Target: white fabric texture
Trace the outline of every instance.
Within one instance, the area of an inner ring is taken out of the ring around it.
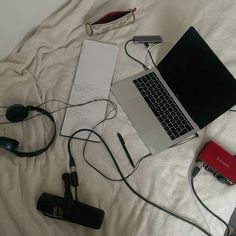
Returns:
[[[161,35],[166,43],[155,48],[152,52],[157,63],[169,49],[191,25],[195,27],[235,77],[236,73],[236,20],[235,16],[236,4],[234,0],[203,0],[181,0],[177,1],[165,0],[151,0],[147,1],[137,0],[128,1],[102,0],[72,0],[40,25],[38,29],[14,50],[6,60],[0,62],[0,96],[1,106],[9,106],[16,103],[35,105],[51,99],[59,99],[67,103],[76,68],[83,39],[92,39],[116,44],[120,47],[114,75],[114,83],[142,70],[141,66],[126,56],[123,46],[126,41],[136,35]],[[46,217],[36,209],[36,202],[43,191],[63,197],[64,189],[61,176],[68,168],[67,138],[58,135],[50,150],[37,157],[31,158],[18,158],[6,151],[0,149],[0,236],[55,236],[121,236],[200,236],[204,234],[192,226],[152,207],[137,197],[121,182],[111,182],[105,179],[87,165],[82,157],[83,141],[74,140],[73,150],[76,160],[80,182],[78,196],[80,201],[103,209],[106,213],[104,222],[100,230],[94,230],[78,225]],[[202,208],[201,213],[191,193],[188,181],[188,169],[196,154],[207,140],[213,140],[232,153],[236,153],[235,127],[236,117],[235,113],[228,111],[199,133],[200,137],[182,145],[167,150],[159,154],[150,157],[143,161],[138,170],[128,181],[141,194],[156,203],[192,220],[206,229],[208,224],[213,236],[222,236],[225,230],[225,226]],[[129,173],[132,169],[115,133],[121,132],[135,162],[148,152],[122,109],[118,105],[118,114],[116,118],[104,124],[103,136],[114,153],[124,173]],[[210,173],[202,170],[195,179],[197,192],[207,206],[228,222],[236,203],[236,186],[229,187],[218,182]],[[38,117],[18,124],[1,125],[0,135],[15,138],[20,141],[20,148],[27,151],[44,145],[50,138],[51,125],[47,118]],[[125,10],[137,7],[135,23],[90,38],[85,32],[85,23],[114,10]],[[89,160],[109,177],[120,178],[108,154],[100,144],[89,144],[86,152]],[[146,51],[143,45],[130,45],[129,50],[136,58],[144,59]],[[53,114],[59,130],[64,116],[63,110]],[[64,105],[56,102],[49,102],[45,107],[48,111],[52,111]],[[111,92],[110,99],[117,103]],[[1,109],[1,116],[5,109]]]

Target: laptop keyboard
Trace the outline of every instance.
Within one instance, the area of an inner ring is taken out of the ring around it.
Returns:
[[[185,134],[193,129],[192,125],[189,122],[183,113],[179,108],[175,102],[161,82],[157,77],[157,75],[153,72],[145,75],[141,77],[134,80],[133,81],[135,85],[149,106],[172,140],[173,140]]]

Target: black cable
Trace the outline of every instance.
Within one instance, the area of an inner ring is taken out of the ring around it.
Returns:
[[[89,141],[89,139],[92,133],[90,132],[87,138],[83,147],[83,158],[87,164],[101,175],[105,178],[111,181],[123,181],[123,179],[117,179],[111,178],[102,173],[102,171],[101,171],[91,164],[87,159],[85,154],[85,150],[87,145]],[[143,157],[139,159],[135,165],[135,168],[124,178],[127,179],[132,175],[135,173],[139,166],[142,161],[147,157],[151,155],[152,154],[148,154]],[[94,126],[92,130],[95,130],[96,127],[106,121],[114,118],[117,114],[117,110],[115,110],[116,112],[114,116],[109,118],[109,112],[107,115],[103,120],[99,122]]]
[[[81,132],[85,131],[90,132],[89,136],[93,133],[97,136],[104,145],[109,153],[122,179],[118,180],[114,179],[112,180],[111,178],[107,177],[100,171],[94,167],[87,161],[88,164],[95,169],[106,178],[111,180],[114,181],[124,181],[129,189],[136,195],[147,203],[167,213],[196,227],[207,235],[212,236],[208,233],[202,228],[188,219],[180,216],[158,205],[144,197],[140,194],[134,189],[130,185],[127,181],[126,179],[134,173],[137,169],[142,160],[151,155],[149,154],[141,158],[137,162],[134,169],[133,170],[130,174],[125,177],[124,176],[120,169],[118,164],[115,159],[111,151],[104,140],[103,139],[96,131],[89,129],[82,129],[76,131],[69,137],[68,146],[68,150],[70,158],[70,166],[74,166],[75,168],[75,164],[73,156],[71,152],[70,146],[73,136],[80,132]],[[85,105],[93,102],[102,101],[106,101],[111,103],[116,111],[116,115],[117,113],[117,107],[115,103],[108,99],[96,99],[86,102],[79,104],[69,104],[59,100],[53,99],[51,99],[37,106],[41,106],[51,101],[56,101],[61,102],[68,105],[65,107],[63,107],[49,113],[51,114],[60,110],[64,109],[68,107],[73,107]],[[94,130],[96,126],[109,119],[113,119],[115,117],[109,118],[108,119],[109,112],[105,119],[98,123],[94,128]],[[77,194],[77,188],[75,185],[75,198],[78,199]],[[86,160],[85,153],[85,149],[86,145],[85,146],[84,144],[83,155]],[[27,119],[31,119],[36,116],[31,116],[31,117]],[[88,138],[85,144],[89,141],[89,137]]]
[[[66,105],[67,106],[62,107],[48,113],[52,114],[65,109],[68,108],[77,107],[89,104],[94,102],[105,101],[109,102],[112,106],[117,108],[117,105],[112,101],[108,99],[96,99],[81,103],[75,104],[70,104],[60,100],[56,99],[50,99],[52,100],[48,100],[36,106],[39,107],[49,102],[55,101],[60,102]],[[26,121],[34,118],[38,116],[40,116],[43,114],[35,114],[37,115],[33,115],[29,117],[22,121]],[[0,122],[0,124],[12,124],[12,122]],[[1,115],[0,117],[4,116],[6,115]]]
[[[85,140],[84,139],[85,143],[83,147],[83,158],[86,163],[93,169],[102,176],[106,179],[116,182],[121,181],[123,181],[123,179],[116,179],[109,177],[102,173],[102,171],[101,171],[89,162],[87,158],[86,159],[85,150],[87,145],[90,140],[89,139],[91,135],[91,131],[86,139]],[[108,113],[107,113],[106,117],[95,125],[92,129],[93,130],[99,125],[104,122],[111,119],[115,118],[117,114],[117,106],[112,106],[115,108]],[[71,149],[71,143],[73,138],[77,133],[77,131],[76,131],[69,137],[68,144],[68,150],[70,163],[70,167],[76,166],[75,161],[72,154]],[[133,170],[123,178],[127,179],[136,172],[141,162],[148,157],[152,155],[149,153],[141,158],[137,161]],[[114,110],[116,111],[114,115],[113,116],[109,118],[109,114]]]
[[[113,119],[114,117],[108,118],[109,114],[110,113],[108,113],[104,120],[103,120],[99,122],[94,126],[92,130],[88,129],[83,129],[75,131],[69,138],[68,143],[68,150],[70,158],[70,162],[71,164],[72,162],[74,167],[75,163],[74,158],[71,151],[71,142],[74,136],[80,132],[84,132],[82,130],[89,131],[89,133],[88,137],[85,141],[85,143],[83,149],[83,157],[87,164],[89,164],[91,167],[105,178],[112,181],[125,181],[127,185],[129,183],[125,180],[132,175],[137,169],[138,168],[140,163],[146,158],[152,154],[148,154],[143,157],[139,159],[135,165],[135,167],[131,173],[125,177],[124,177],[123,173],[120,173],[121,172],[119,167],[112,153],[107,145],[100,135],[95,132],[94,130],[98,125],[109,119]],[[113,161],[118,169],[119,173],[122,174],[120,179],[113,179],[106,176],[94,166],[86,159],[85,152],[86,146],[89,141],[90,135],[93,133],[99,137],[100,141],[102,141],[111,156]],[[205,235],[212,236],[204,230],[204,229],[187,219],[183,217],[179,216],[174,213],[170,212],[169,210],[165,209],[158,205],[156,205],[156,207],[168,213],[172,213],[171,215],[176,217],[184,221],[193,225],[203,231],[203,232],[207,234]],[[148,199],[144,198],[143,196],[136,192],[138,197],[145,201],[145,199],[149,201]],[[155,207],[154,203],[150,201],[149,204],[153,205]],[[117,109],[116,112],[115,116],[116,116],[117,112]],[[72,158],[74,160],[72,161],[71,160]],[[133,189],[132,189],[132,190],[136,191]]]
[[[227,230],[226,235],[227,236],[229,236],[230,230],[230,229],[227,223],[221,218],[208,208],[203,202],[198,195],[195,189],[194,185],[193,176],[191,178],[191,187],[195,196],[202,206],[210,213],[216,218],[220,221],[225,225]]]
[[[106,179],[116,182],[121,181],[123,181],[123,179],[116,179],[109,177],[102,173],[102,171],[101,171],[89,162],[87,158],[86,159],[85,150],[87,145],[90,140],[89,139],[92,133],[90,132],[87,138],[87,139],[83,140],[85,141],[85,143],[83,147],[83,158],[86,163],[93,169]],[[95,130],[95,128],[106,121],[110,120],[116,117],[117,115],[117,107],[115,103],[113,104],[112,104],[114,109],[109,112],[107,114],[104,119],[97,123],[92,129],[93,130]],[[142,157],[137,161],[133,170],[126,176],[125,175],[125,179],[127,179],[136,172],[141,162],[148,157],[151,156],[151,153],[148,154]],[[71,150],[71,144],[72,138],[69,138],[68,144],[68,148],[70,159],[70,166],[75,166],[75,161],[72,155]],[[115,110],[115,114],[111,117],[109,117],[110,113],[114,111],[113,110]],[[76,134],[76,130],[71,136],[74,137]]]
[[[51,99],[47,100],[44,102],[38,105],[39,106],[45,105],[46,104],[50,102],[58,102],[62,103],[66,105],[70,105],[70,104],[58,99]]]
[[[77,188],[78,187],[74,187],[75,195],[75,200],[78,201]]]
[[[52,114],[59,111],[64,109],[73,107],[77,107],[89,104],[94,102],[105,101],[109,102],[113,107],[114,109],[111,111],[107,114],[105,119],[98,123],[94,128],[95,128],[106,120],[113,119],[117,114],[117,105],[112,101],[108,99],[96,99],[82,103],[76,104],[70,104],[65,102],[58,99],[50,99],[36,106],[39,107],[46,104],[46,103],[53,102],[59,102],[64,104],[67,106],[62,107],[48,113]],[[94,166],[87,160],[85,156],[84,155],[84,159],[88,165],[89,165],[95,170],[106,178],[110,180],[111,181],[122,181],[122,179],[116,179],[110,178],[105,175]],[[140,164],[146,157],[150,156],[150,154],[148,154],[143,157],[139,159],[135,165],[135,168],[124,178],[129,178],[138,168]],[[37,115],[33,115],[24,120],[25,121],[32,119],[38,116],[40,116],[43,114],[35,114]],[[110,118],[106,118],[110,115],[109,114],[114,110],[116,111],[115,116],[114,116]],[[73,158],[70,158],[70,166],[75,166],[75,163]],[[1,122],[0,124],[12,124],[12,122]],[[6,115],[1,115],[4,116]]]
[[[90,129],[82,129],[75,131],[70,137],[68,142],[70,142],[70,144],[73,137],[73,136],[81,132],[87,132],[95,134],[103,144],[110,155],[120,175],[122,180],[124,181],[127,186],[134,194],[147,203],[173,216],[187,223],[188,223],[197,228],[204,233],[209,236],[212,236],[206,230],[199,226],[197,224],[186,218],[178,215],[177,214],[170,211],[151,201],[143,196],[139,193],[128,183],[121,170],[117,162],[116,161],[114,156],[110,149],[103,138],[95,131]],[[70,151],[70,155],[72,155],[71,150]],[[70,145],[67,146],[70,147]]]
[[[51,99],[49,100],[48,100],[36,106],[39,107],[49,102],[56,102],[54,101],[59,102],[66,104],[68,104],[60,100],[56,99]],[[0,109],[6,109],[9,107],[4,106],[0,106]],[[4,123],[0,123],[1,124],[7,124],[12,122],[6,122]],[[0,115],[0,117],[2,117],[6,115],[4,114],[2,115]]]
[[[151,49],[147,49],[149,55],[154,66],[157,68],[157,67],[156,63],[155,63],[151,53],[150,50]]]
[[[114,102],[108,99],[96,99],[82,103],[76,104],[70,104],[58,99],[50,99],[36,106],[39,107],[46,104],[46,103],[53,102],[59,102],[64,104],[67,106],[62,107],[48,113],[52,114],[56,112],[60,111],[67,108],[73,107],[77,107],[89,104],[94,102],[105,101],[109,102],[113,107],[114,109],[111,111],[106,115],[105,119],[99,122],[95,125],[93,129],[94,129],[100,124],[107,120],[113,119],[117,114],[117,106]],[[87,164],[105,178],[111,181],[121,181],[124,179],[117,179],[109,177],[104,174],[98,169],[89,162],[84,153],[88,140],[89,142],[89,137],[88,137],[85,143],[83,150],[83,158]],[[125,177],[125,179],[127,179],[136,172],[138,168],[142,161],[151,155],[152,154],[147,154],[139,159],[135,164],[135,166],[133,170],[128,174]],[[70,166],[75,166],[75,162],[73,158],[71,158],[71,153],[70,148],[68,148],[69,152],[70,160]],[[33,115],[24,120],[25,121],[32,119],[38,116],[40,116],[43,114],[35,114],[37,115]],[[115,110],[116,112],[114,116],[110,118],[107,118],[109,115],[113,110]],[[12,122],[1,122],[0,124],[12,124]],[[186,141],[179,144],[178,145],[184,144],[186,142],[190,141],[191,139],[190,140],[186,140]],[[1,115],[4,116],[6,115]]]
[[[112,178],[107,176],[101,171],[90,163],[87,159],[85,153],[85,145],[83,148],[83,158],[88,165],[102,176],[106,179],[110,181],[117,182],[123,181],[123,179],[122,178],[118,179]],[[131,172],[124,177],[124,179],[127,179],[134,174],[137,170],[142,161],[148,157],[152,155],[150,154],[148,154],[144,156],[138,160],[135,164],[135,166]]]
[[[127,50],[127,46],[129,42],[133,42],[133,40],[128,40],[125,44],[124,48],[127,55],[132,59],[141,65],[143,65],[141,66],[145,69],[143,70],[148,70],[149,68],[142,62],[130,55]]]

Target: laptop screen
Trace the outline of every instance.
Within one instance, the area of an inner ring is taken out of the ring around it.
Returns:
[[[202,128],[214,120],[234,105],[236,104],[236,82],[234,78],[194,28],[190,27],[188,30],[162,60],[157,67],[166,82],[171,89],[192,118],[200,128]]]

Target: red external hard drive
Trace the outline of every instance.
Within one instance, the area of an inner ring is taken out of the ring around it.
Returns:
[[[236,183],[236,157],[231,154],[225,150],[217,144],[212,141],[208,141],[205,145],[198,156],[197,160],[199,161],[199,160],[203,162],[203,166],[209,171],[214,174],[215,177],[221,182],[231,185]]]

